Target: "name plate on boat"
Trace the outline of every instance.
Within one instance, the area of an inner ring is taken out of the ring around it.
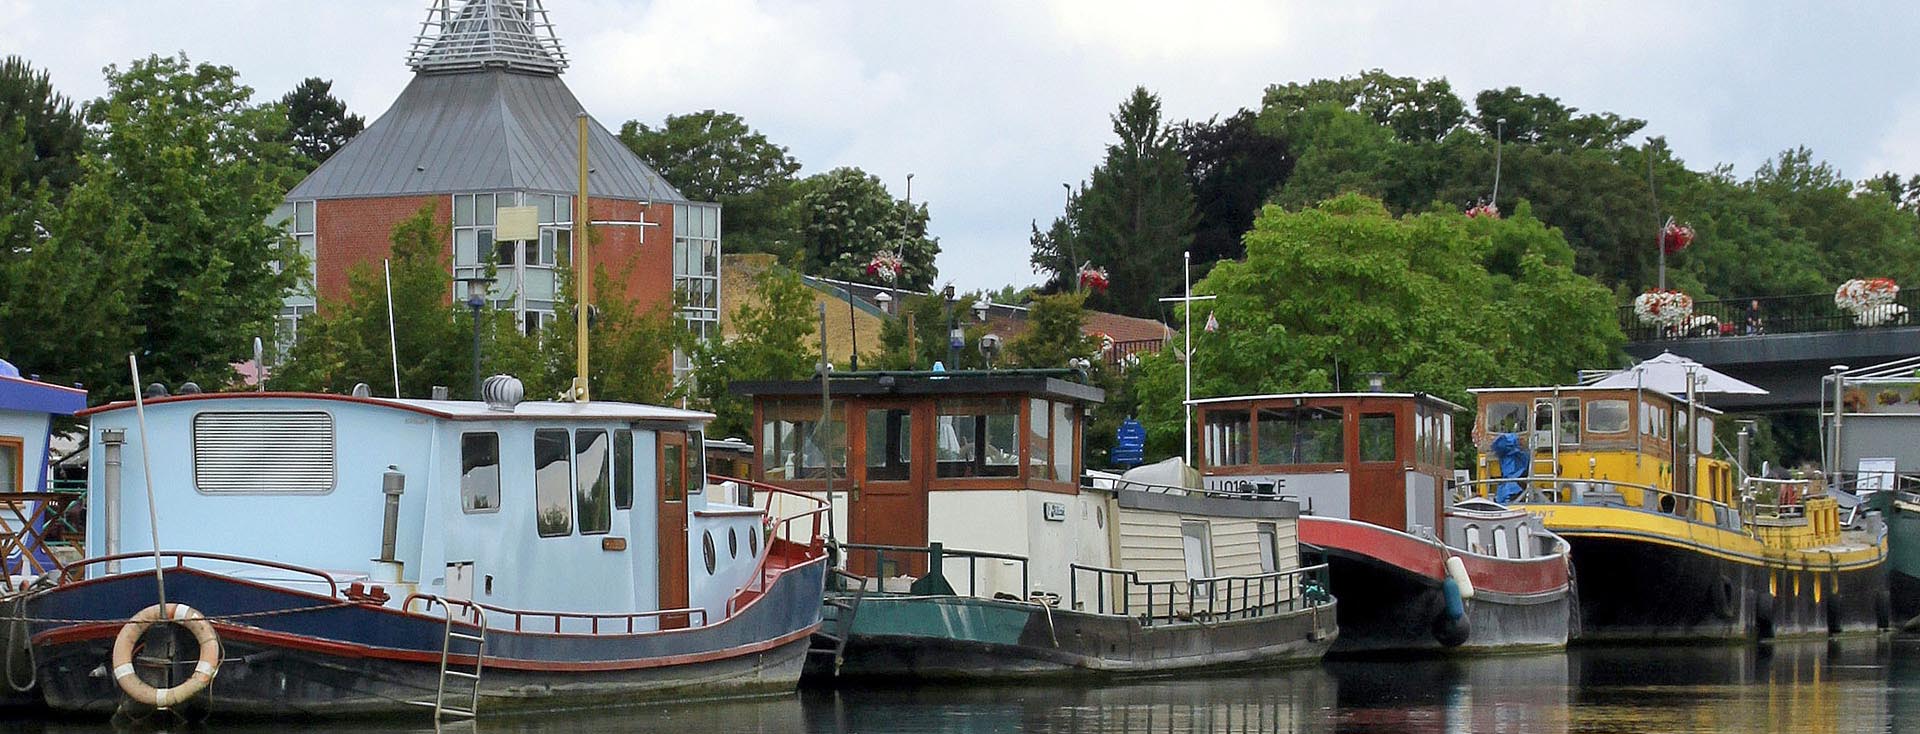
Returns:
[[[1043,519],[1047,521],[1064,522],[1067,514],[1065,504],[1058,502],[1045,502],[1043,505]]]
[[[603,551],[625,551],[627,548],[627,540],[622,537],[605,537],[601,539],[601,547]]]

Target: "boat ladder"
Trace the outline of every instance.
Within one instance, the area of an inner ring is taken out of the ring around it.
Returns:
[[[439,597],[425,597],[428,609],[437,604],[444,610],[443,644],[439,661],[437,685],[434,700],[409,702],[415,705],[433,708],[435,723],[451,718],[462,719],[477,719],[481,677],[484,669],[487,626],[484,609],[475,604],[459,603],[463,613],[456,615],[454,605]],[[473,629],[471,633],[455,625],[456,616],[460,616],[465,625],[465,612],[471,612]],[[454,663],[456,656],[472,655],[471,671]]]
[[[840,595],[830,593],[824,600],[824,606],[832,611],[832,619],[823,619],[822,631],[818,633],[832,644],[832,674],[837,677],[845,656],[845,650],[853,629],[855,618],[866,590],[865,579],[839,568],[832,568],[830,572],[835,581],[835,588],[845,588],[845,582],[853,582],[855,591],[850,599]],[[818,654],[829,652],[823,648],[811,651]],[[830,624],[832,631],[827,631]]]

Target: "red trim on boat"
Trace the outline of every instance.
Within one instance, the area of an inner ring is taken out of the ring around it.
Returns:
[[[1525,559],[1504,559],[1447,549],[1439,543],[1387,528],[1362,522],[1337,518],[1304,516],[1299,518],[1298,529],[1300,542],[1368,557],[1438,582],[1444,577],[1445,557],[1449,555],[1460,557],[1475,588],[1515,595],[1547,593],[1568,588],[1570,574],[1565,554]]]

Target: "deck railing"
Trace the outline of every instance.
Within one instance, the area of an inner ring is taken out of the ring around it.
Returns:
[[[1164,348],[1165,338],[1155,338],[1153,339],[1115,341],[1105,354],[1106,359],[1109,364],[1118,365],[1124,363],[1128,357],[1132,356],[1158,353]]]
[[[1619,307],[1618,320],[1629,341],[1746,336],[1773,334],[1838,331],[1905,325],[1920,317],[1920,290],[1907,289],[1900,292],[1893,303],[1862,314],[1841,309],[1835,304],[1832,292],[1809,294],[1703,301],[1695,301],[1690,322],[1679,326],[1657,326],[1641,322],[1630,305]]]
[[[1080,578],[1091,575],[1092,613],[1140,618],[1147,625],[1180,621],[1241,619],[1264,616],[1326,604],[1332,598],[1327,595],[1326,564],[1260,574],[1187,579],[1141,580],[1137,571],[1078,564],[1070,564],[1069,608],[1085,612],[1086,601],[1081,598]],[[1132,602],[1136,588],[1144,594],[1144,603],[1137,610]],[[1108,604],[1109,595],[1117,598],[1117,604]]]
[[[871,579],[853,574],[845,574],[861,584],[873,583],[876,588],[868,590],[885,592],[884,583],[888,568],[901,569],[901,574],[913,567],[913,559],[923,559],[930,575],[936,570],[944,580],[948,565],[957,562],[964,562],[968,586],[963,596],[980,597],[980,561],[995,561],[1016,563],[1019,569],[1020,585],[1019,599],[1026,600],[1031,594],[1029,559],[1022,555],[952,548],[936,542],[924,547],[874,544],[844,543],[839,546],[849,561],[859,558],[871,559],[873,573],[879,578]]]
[[[327,586],[331,597],[340,597],[339,582],[327,572],[292,564],[225,554],[190,551],[161,551],[157,554],[160,559],[172,558],[172,563],[164,565],[169,568],[187,568],[188,560],[251,566],[290,572],[315,578],[318,582]],[[85,580],[88,567],[131,561],[154,561],[157,557],[153,551],[125,553],[84,559],[65,565],[62,571],[60,583],[68,583]]]
[[[1470,496],[1495,497],[1501,484],[1519,483],[1524,493],[1515,502],[1525,504],[1585,504],[1621,507],[1652,513],[1693,519],[1730,530],[1741,530],[1746,519],[1753,516],[1751,502],[1739,507],[1704,497],[1641,484],[1603,479],[1541,475],[1528,477],[1469,480],[1456,485],[1454,497],[1455,502]],[[1641,492],[1639,504],[1628,504],[1621,489]]]
[[[400,608],[404,611],[413,612],[415,603],[422,603],[424,610],[435,602],[466,609],[463,615],[469,619],[488,620],[487,614],[504,615],[511,618],[513,631],[564,634],[609,634],[620,632],[631,634],[651,631],[638,628],[635,622],[654,619],[661,630],[678,622],[681,626],[702,627],[708,624],[706,609],[686,608],[624,613],[590,613],[512,609],[470,600],[447,598],[440,595],[415,593],[404,599]],[[587,632],[567,631],[562,624],[566,619],[585,622]],[[551,620],[551,630],[543,622],[537,630],[527,624],[528,620]],[[603,631],[603,622],[610,625]],[[484,610],[485,614],[472,610]]]
[[[815,551],[823,550],[825,541],[822,521],[831,508],[826,500],[809,494],[766,483],[735,477],[709,474],[706,479],[710,483],[734,483],[749,489],[749,500],[753,506],[766,512],[774,529],[774,537],[790,542],[796,546]]]

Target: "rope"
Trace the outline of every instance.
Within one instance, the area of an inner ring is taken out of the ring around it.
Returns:
[[[35,659],[33,646],[29,640],[27,622],[17,620],[10,623],[8,632],[24,651],[27,657],[28,678],[24,684],[19,682],[15,674],[15,657],[11,651],[0,651],[5,657],[4,671],[6,684],[14,693],[29,693],[37,687],[37,663]],[[26,596],[22,595],[13,600],[12,610],[15,615],[23,613]]]

